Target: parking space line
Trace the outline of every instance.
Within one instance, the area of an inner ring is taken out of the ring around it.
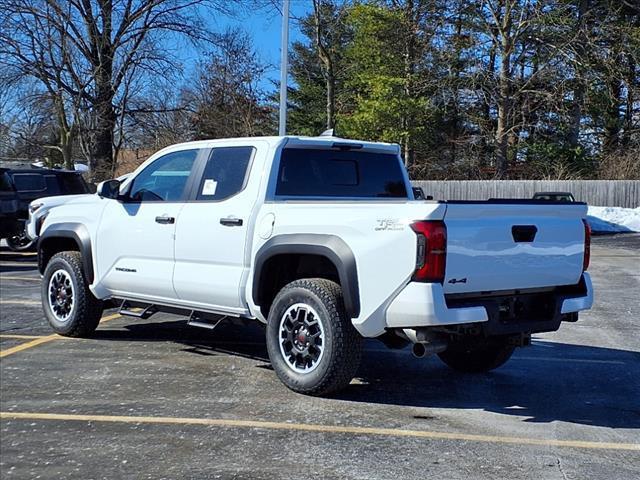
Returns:
[[[544,439],[538,438],[471,434],[431,431],[368,427],[276,422],[268,421],[198,418],[131,416],[22,412],[0,412],[0,420],[29,420],[70,421],[136,424],[158,424],[195,425],[228,428],[264,429],[344,434],[418,438],[438,440],[468,441],[475,442],[540,446],[564,447],[582,449],[600,449],[640,451],[640,444],[611,442],[599,442],[575,440]]]
[[[53,334],[45,336],[38,337],[28,342],[9,348],[5,350],[0,350],[0,359],[5,357],[25,350],[46,343],[59,339],[65,339],[68,337],[64,337],[57,334]],[[102,318],[101,317],[100,324],[122,317],[118,314],[112,314]]]
[[[40,306],[42,302],[38,301],[14,300],[0,300],[0,304],[15,305],[31,305],[35,306],[36,305]]]
[[[35,335],[13,334],[0,334],[0,339],[34,339],[43,338],[46,336],[44,335]]]
[[[2,261],[0,264],[5,267],[34,267],[34,268],[38,267],[38,263],[28,262],[12,262]]]
[[[101,318],[100,323],[101,324],[118,318],[122,318],[122,317],[119,313],[115,313]]]
[[[0,276],[0,280],[25,281],[23,280],[30,281],[35,281],[40,282],[41,278],[28,277],[14,276]]]
[[[41,344],[50,342],[60,337],[56,334],[54,334],[35,339],[30,341],[13,347],[5,350],[0,350],[0,358],[2,358],[36,346]]]

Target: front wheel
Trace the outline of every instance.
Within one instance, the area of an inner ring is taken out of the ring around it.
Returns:
[[[506,338],[491,338],[486,340],[470,342],[465,340],[453,343],[444,351],[438,354],[439,358],[448,366],[457,371],[467,373],[481,373],[490,371],[499,367],[506,363],[510,358],[515,350],[515,346],[510,344]]]
[[[43,276],[41,295],[44,312],[49,323],[55,332],[63,336],[76,337],[85,337],[94,332],[98,325],[103,311],[103,302],[94,297],[88,286],[84,273],[81,254],[75,251],[68,251],[55,254],[48,263]]]
[[[288,284],[277,295],[270,309],[266,332],[266,339],[269,356],[274,370],[282,382],[291,390],[308,395],[321,396],[335,392],[347,386],[355,375],[360,362],[362,349],[362,338],[355,329],[345,312],[341,288],[334,282],[323,279],[301,279]]]

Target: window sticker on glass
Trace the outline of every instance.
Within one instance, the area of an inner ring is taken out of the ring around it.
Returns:
[[[202,190],[202,195],[209,195],[207,196],[215,195],[217,187],[217,183],[215,180],[211,179],[205,179]]]

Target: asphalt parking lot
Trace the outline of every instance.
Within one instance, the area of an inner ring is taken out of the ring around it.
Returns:
[[[0,472],[2,478],[211,478],[234,479],[318,478],[329,479],[568,479],[603,478],[620,480],[640,478],[640,234],[594,238],[591,270],[597,294],[595,308],[574,324],[564,324],[559,332],[536,336],[531,347],[519,350],[508,364],[494,372],[478,376],[453,373],[436,358],[414,359],[408,350],[391,351],[374,341],[368,343],[360,373],[347,390],[332,399],[310,398],[289,392],[277,379],[268,362],[260,325],[229,321],[212,332],[187,327],[184,318],[162,314],[145,321],[120,317],[116,311],[107,311],[93,339],[67,339],[51,334],[41,311],[36,257],[0,250]]]

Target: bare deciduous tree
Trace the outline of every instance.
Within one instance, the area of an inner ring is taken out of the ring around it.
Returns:
[[[193,111],[191,118],[196,138],[214,138],[262,135],[272,133],[273,124],[269,110],[264,104],[264,94],[259,87],[259,80],[268,67],[260,62],[248,36],[239,30],[230,30],[218,37],[218,48],[212,53],[207,61],[200,65],[197,78],[192,87],[187,89],[183,96],[183,103],[190,105]]]
[[[2,0],[0,23],[0,55],[3,64],[15,65],[23,75],[30,75],[41,81],[60,109],[60,119],[77,119],[81,114],[85,124],[82,131],[93,179],[109,178],[114,172],[115,152],[121,143],[117,125],[122,125],[135,80],[146,75],[163,75],[176,68],[176,64],[166,45],[181,39],[198,40],[209,39],[209,33],[204,22],[198,16],[198,8],[205,7],[219,10],[228,8],[235,2],[221,0]],[[59,125],[72,137],[73,121],[67,127],[62,121]],[[74,114],[68,113],[70,107]]]

